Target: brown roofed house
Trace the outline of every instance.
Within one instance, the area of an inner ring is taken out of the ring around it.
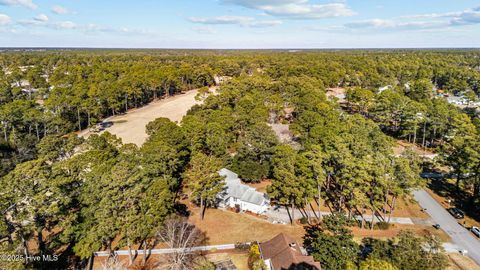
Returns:
[[[282,233],[268,241],[259,244],[262,258],[271,270],[321,270],[320,262],[315,262],[312,256],[307,256],[303,254],[301,248],[295,240]]]

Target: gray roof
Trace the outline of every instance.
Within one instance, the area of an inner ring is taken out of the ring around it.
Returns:
[[[243,184],[237,174],[225,168],[224,168],[219,171],[220,176],[225,176],[226,188],[225,192],[221,197],[226,200],[230,197],[236,198],[242,201],[247,202],[258,205],[262,205],[264,202],[269,201],[265,194],[257,191],[253,188]]]

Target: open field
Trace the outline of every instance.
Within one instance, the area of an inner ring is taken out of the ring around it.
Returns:
[[[207,243],[211,245],[218,244],[229,244],[239,242],[264,241],[272,238],[278,234],[284,232],[297,240],[302,243],[302,238],[305,232],[302,226],[298,225],[293,226],[277,224],[272,224],[263,219],[242,213],[237,213],[216,209],[207,209],[204,220],[200,219],[199,208],[194,208],[190,207],[191,214],[189,221],[196,225],[202,231],[207,235]]]
[[[146,106],[136,109],[131,110],[124,114],[110,117],[104,120],[104,122],[111,122],[113,125],[104,129],[107,131],[121,138],[123,143],[133,143],[140,146],[147,140],[146,125],[150,122],[158,118],[163,117],[167,118],[175,122],[180,122],[192,106],[202,103],[194,99],[199,90],[191,90],[182,94],[178,94],[168,98],[152,102]],[[80,132],[79,136],[87,137],[92,133],[87,130]]]

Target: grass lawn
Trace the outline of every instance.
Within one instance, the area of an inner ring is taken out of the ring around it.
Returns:
[[[416,235],[420,236],[424,236],[432,234],[441,239],[441,241],[446,242],[450,241],[450,237],[442,230],[437,230],[431,226],[423,225],[414,225],[396,224],[392,224],[388,230],[375,230],[371,231],[370,229],[361,229],[357,227],[350,228],[354,235],[357,240],[361,240],[361,238],[370,237],[381,239],[385,239],[395,237],[400,231],[405,230],[409,230],[414,231]]]
[[[248,263],[248,254],[230,254],[230,257],[235,266],[240,270],[249,270]]]
[[[449,270],[480,270],[480,266],[479,266],[471,259],[469,257],[458,254],[449,253],[448,255],[450,266],[446,269]]]
[[[263,241],[268,240],[280,233],[285,233],[296,239],[300,243],[304,242],[302,238],[305,232],[304,228],[299,225],[290,225],[272,224],[265,220],[243,213],[237,213],[216,209],[208,209],[203,221],[200,219],[199,208],[190,208],[192,214],[189,220],[193,223],[201,230],[206,233],[208,240],[208,244],[224,244],[240,242]],[[430,226],[424,225],[414,225],[392,224],[388,230],[377,230],[361,229],[356,227],[352,228],[353,233],[356,238],[371,237],[384,239],[396,236],[402,230],[411,230],[415,231],[417,235],[422,235],[433,234],[437,236],[445,242],[450,240],[447,234],[441,230],[437,230]]]
[[[207,259],[212,262],[216,262],[228,260],[230,259],[237,268],[237,269],[242,270],[249,270],[248,263],[248,254],[247,252],[239,253],[234,252],[232,253],[217,253],[205,255]]]
[[[286,233],[301,243],[305,231],[302,226],[296,225],[292,226],[288,225],[272,224],[263,219],[242,213],[237,213],[216,209],[207,209],[204,220],[201,220],[198,208],[190,208],[191,214],[189,221],[196,225],[202,231],[206,234],[208,244],[229,244],[239,242],[264,241],[268,240],[280,233]]]

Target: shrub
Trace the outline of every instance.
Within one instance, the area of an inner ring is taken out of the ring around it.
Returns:
[[[249,250],[250,246],[250,245],[246,243],[242,243],[238,242],[236,243],[235,244],[235,249],[236,249],[240,250],[245,251]]]
[[[301,224],[307,224],[308,223],[308,219],[305,217],[301,217],[303,218],[299,218],[301,219],[299,220]]]
[[[382,221],[381,221],[377,223],[376,222],[375,227],[381,230],[388,230],[390,228],[390,224],[386,222]]]
[[[254,243],[250,246],[249,253],[248,264],[250,269],[255,270],[266,270],[267,268],[261,257],[260,253],[260,249],[258,243]]]

